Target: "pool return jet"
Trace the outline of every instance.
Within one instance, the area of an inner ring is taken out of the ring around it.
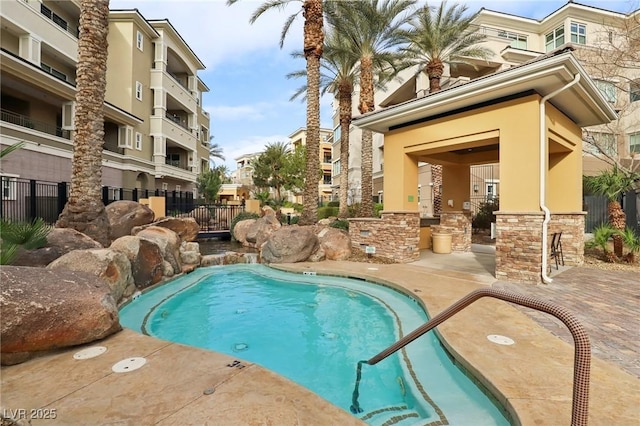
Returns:
[[[550,302],[501,290],[490,288],[484,288],[473,291],[446,309],[436,316],[369,360],[362,360],[357,363],[356,378],[350,409],[353,414],[362,413],[363,411],[358,402],[359,394],[359,385],[362,375],[362,364],[374,365],[381,361],[434,328],[482,297],[492,297],[553,315],[564,323],[572,334],[575,349],[574,361],[572,415],[571,426],[587,426],[588,417],[589,384],[591,355],[589,338],[580,322],[566,309]]]

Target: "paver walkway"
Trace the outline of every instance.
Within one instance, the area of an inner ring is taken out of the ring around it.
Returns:
[[[623,271],[607,271],[584,267],[576,267],[565,271],[554,277],[551,284],[529,285],[498,281],[492,286],[551,301],[569,310],[581,321],[590,338],[593,356],[618,365],[628,372],[640,378],[640,273]],[[538,323],[565,341],[573,343],[572,336],[564,324],[548,314],[522,307],[517,307]]]

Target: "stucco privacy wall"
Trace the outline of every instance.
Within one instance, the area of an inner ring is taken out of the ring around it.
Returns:
[[[443,215],[446,227],[449,216],[455,217],[469,197],[469,165],[500,162],[500,208],[497,224],[496,274],[502,279],[540,282],[542,216],[540,212],[539,188],[540,176],[540,94],[526,93],[511,98],[392,130],[385,134],[384,164],[386,170],[384,184],[385,208],[392,211],[418,211],[418,161],[443,164]],[[547,143],[546,204],[553,214],[574,214],[581,211],[581,129],[561,112],[547,102],[545,120]],[[584,238],[576,227],[568,226],[573,230],[563,237],[563,245],[571,246],[576,253],[569,257],[579,262]],[[457,249],[471,247],[462,238]]]

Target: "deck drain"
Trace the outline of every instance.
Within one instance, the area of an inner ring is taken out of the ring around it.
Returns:
[[[487,338],[490,341],[497,344],[504,345],[512,345],[516,342],[514,340],[508,337],[500,335],[488,335]]]
[[[215,391],[215,389],[213,388],[208,388],[203,391],[204,396],[205,395],[210,395],[214,393]]]
[[[77,360],[81,360],[93,358],[98,356],[102,354],[107,351],[107,348],[103,346],[95,346],[93,347],[89,347],[79,351],[73,355],[73,358]]]
[[[146,359],[141,357],[131,357],[133,358],[128,358],[120,361],[112,366],[112,371],[116,373],[124,373],[136,370],[142,367],[146,363]]]

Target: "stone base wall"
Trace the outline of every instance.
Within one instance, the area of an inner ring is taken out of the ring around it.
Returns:
[[[543,212],[537,213],[506,213],[496,212],[496,267],[495,276],[499,280],[534,283],[541,283],[541,268],[542,238],[541,233],[544,216]]]
[[[375,246],[375,256],[388,258],[400,263],[406,263],[419,260],[420,222],[419,212],[382,211],[381,218],[349,218],[349,234],[354,248],[358,248],[364,251],[366,246]]]
[[[548,229],[549,253],[550,254],[551,237],[553,233],[562,232],[561,243],[565,265],[578,266],[584,264],[584,246],[585,212],[574,213],[552,214]],[[548,260],[550,265],[552,262],[555,268],[555,261]]]
[[[472,216],[471,212],[461,211],[456,212],[442,212],[440,216],[440,224],[431,226],[431,233],[448,233],[452,234],[452,252],[467,252],[471,251],[472,236]]]

